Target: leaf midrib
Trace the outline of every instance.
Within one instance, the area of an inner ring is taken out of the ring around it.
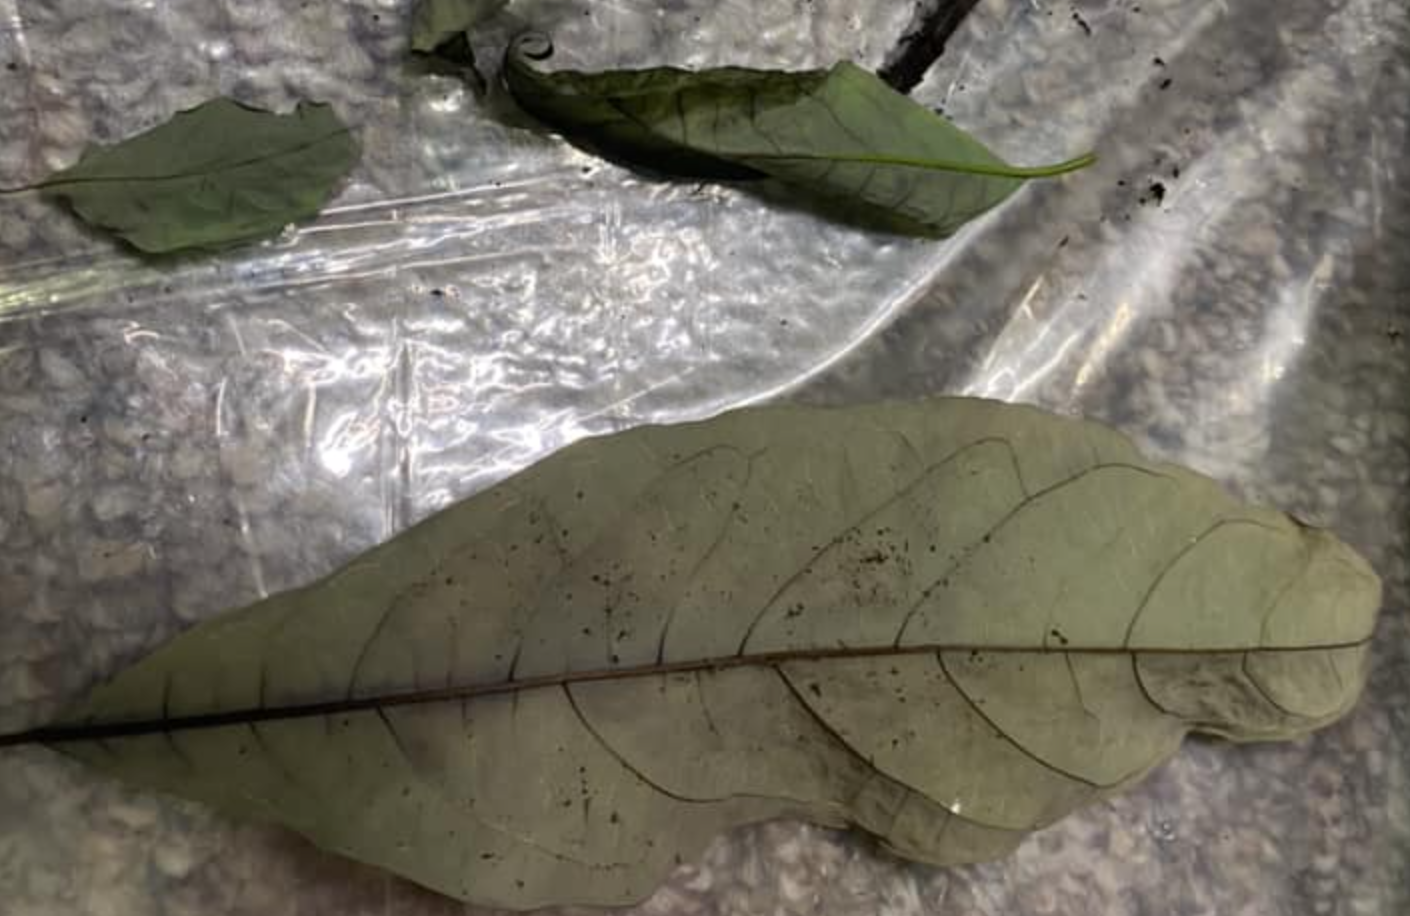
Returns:
[[[0,736],[0,748],[37,744],[61,744],[309,718],[462,700],[577,684],[749,667],[773,667],[786,663],[916,655],[948,652],[1104,655],[1228,655],[1270,652],[1307,652],[1352,649],[1368,644],[1370,636],[1358,640],[1325,644],[1223,648],[1150,648],[1119,646],[1006,646],[936,643],[902,646],[895,645],[791,650],[565,672],[494,682],[385,693],[360,697],[118,722],[51,726]]]
[[[4,195],[55,190],[73,186],[116,184],[156,183],[214,176],[259,166],[283,158],[301,154],[328,142],[352,134],[352,128],[344,127],[294,146],[283,148],[263,155],[221,164],[212,167],[180,172],[155,175],[110,175],[67,178],[60,177],[63,173],[35,184],[0,189],[0,195]],[[72,168],[77,168],[82,165],[81,161]]]
[[[685,143],[663,134],[651,123],[640,118],[616,98],[605,99],[613,109],[649,135],[678,147],[727,162],[747,165],[751,162],[810,162],[814,161],[911,169],[1021,180],[1062,176],[1093,165],[1098,159],[1092,151],[1065,161],[1045,166],[1015,166],[1004,163],[989,164],[923,157],[911,157],[880,153],[845,153],[829,151],[788,153],[776,145],[777,152],[739,152]],[[759,127],[755,125],[761,136],[766,136]]]
[[[1032,167],[967,163],[960,161],[876,154],[818,152],[790,154],[786,153],[711,153],[720,158],[737,159],[742,162],[761,161],[824,161],[851,164],[861,164],[975,175],[1021,180],[1060,176],[1086,167],[1096,162],[1095,154],[1089,153],[1053,165]]]

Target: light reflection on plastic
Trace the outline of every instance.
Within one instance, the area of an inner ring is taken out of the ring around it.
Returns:
[[[229,57],[232,49],[230,43],[224,40],[199,42],[198,46],[200,53],[212,61],[221,61]],[[147,7],[151,8],[154,4],[148,2]]]
[[[330,473],[339,478],[346,477],[353,469],[358,453],[375,445],[381,426],[377,416],[367,417],[349,413],[335,417],[318,446],[319,461]]]
[[[1109,352],[1119,343],[1132,321],[1134,313],[1129,302],[1124,301],[1119,303],[1111,319],[1092,345],[1078,370],[1073,384],[1074,390],[1079,390],[1085,386],[1096,372],[1100,370]]]
[[[1305,344],[1308,324],[1317,308],[1319,298],[1331,284],[1336,263],[1347,258],[1347,252],[1328,250],[1323,252],[1316,266],[1305,283],[1298,287],[1284,286],[1278,305],[1269,311],[1269,318],[1261,336],[1261,343],[1254,355],[1257,376],[1266,386],[1284,378],[1289,363],[1293,361]]]
[[[152,339],[159,339],[161,335],[157,332],[149,328],[144,327],[139,324],[133,323],[121,331],[124,343],[131,345],[137,342]]]

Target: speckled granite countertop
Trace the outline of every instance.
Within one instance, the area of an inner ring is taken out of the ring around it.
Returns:
[[[718,187],[662,186],[625,174],[504,119],[453,81],[404,67],[404,2],[0,0],[0,187],[21,183],[71,161],[86,142],[124,137],[218,91],[275,107],[302,95],[331,101],[361,129],[367,157],[335,208],[316,224],[253,251],[157,269],[130,259],[32,198],[0,196],[0,731],[36,724],[65,699],[195,620],[311,578],[438,507],[581,435],[773,397],[840,403],[945,391],[1027,401],[1112,422],[1148,448],[1340,533],[1367,554],[1388,588],[1366,700],[1346,721],[1301,743],[1265,747],[1193,742],[1135,792],[1058,823],[1002,862],[945,871],[900,863],[843,834],[783,822],[733,832],[639,908],[653,914],[1335,914],[1385,916],[1410,912],[1410,284],[1409,29],[1403,4],[1384,0],[981,2],[915,93],[1017,161],[1036,162],[1096,146],[1100,165],[1070,180],[1028,188],[993,216],[942,246],[866,234]],[[116,785],[38,749],[0,755],[0,911],[9,916],[444,914],[463,909],[392,878],[321,854],[292,836]],[[566,63],[814,65],[845,57],[878,66],[915,12],[903,2],[515,2],[484,36],[486,60],[520,23],[553,29]]]

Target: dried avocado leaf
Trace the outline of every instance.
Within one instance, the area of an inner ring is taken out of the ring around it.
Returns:
[[[218,249],[277,234],[288,224],[316,215],[357,160],[359,151],[350,131],[327,104],[303,102],[290,114],[278,114],[219,98],[179,113],[162,125],[117,144],[91,148],[75,166],[55,174],[32,189],[66,200],[83,221],[120,237],[143,252],[158,254],[196,248]]]
[[[862,829],[902,855],[939,864],[1003,856],[1028,833],[1140,779],[1194,729],[1245,741],[1289,738],[1334,721],[1357,700],[1381,590],[1366,562],[1330,534],[1234,500],[1201,475],[1144,459],[1124,437],[1104,427],[983,400],[937,399],[843,409],[752,407],[699,423],[639,429],[574,444],[493,488],[431,517],[322,580],[201,624],[116,676],[46,729],[0,740],[0,745],[42,741],[107,772],[243,816],[286,824],[330,850],[390,869],[455,898],[508,907],[635,902],[727,826],[787,815]]]
[[[517,103],[540,120],[610,157],[670,175],[714,179],[774,178],[802,191],[900,219],[917,230],[945,236],[1004,200],[1028,179],[1061,175],[1092,163],[1091,155],[1036,169],[1010,166],[965,132],[854,64],[842,62],[827,70],[789,72],[728,67],[697,71],[668,67],[595,73],[542,69],[554,50],[546,36],[533,32],[515,39],[505,57],[504,78]]]

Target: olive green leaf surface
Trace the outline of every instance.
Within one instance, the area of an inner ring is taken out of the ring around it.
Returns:
[[[116,235],[141,251],[156,254],[191,249],[217,249],[277,234],[289,223],[315,216],[359,157],[352,133],[328,105],[304,102],[287,115],[249,107],[222,97],[174,115],[167,123],[114,145],[91,148],[74,166],[50,177],[33,188],[66,201],[85,222]]]
[[[1381,589],[1367,563],[1329,533],[1233,500],[1206,477],[1143,459],[1124,437],[1102,426],[981,400],[942,399],[844,409],[773,407],[739,410],[702,423],[640,429],[575,444],[491,489],[435,515],[320,581],[196,626],[96,690],[51,728],[0,740],[0,745],[42,740],[107,772],[242,816],[284,823],[330,850],[385,867],[454,897],[506,907],[635,902],[727,826],[785,816],[862,829],[904,857],[954,864],[1005,855],[1028,833],[1138,780],[1195,730],[1247,741],[1291,738],[1335,720],[1357,699]]]
[[[504,81],[520,106],[544,122],[605,155],[669,175],[713,179],[773,178],[808,193],[845,202],[866,212],[885,214],[928,234],[947,235],[1004,200],[1028,179],[1062,174],[1091,163],[1090,155],[1048,167],[1024,168],[1009,165],[963,131],[854,64],[842,62],[827,70],[788,72],[731,67],[697,71],[669,67],[592,73],[542,68],[552,54],[552,43],[540,33],[518,36],[506,53]]]

